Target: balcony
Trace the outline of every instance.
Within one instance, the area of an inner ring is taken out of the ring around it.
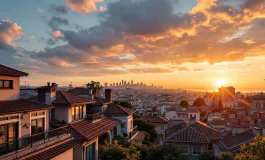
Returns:
[[[102,116],[100,112],[96,110],[90,109],[89,109],[86,114],[86,119],[89,120],[93,121],[100,120]]]
[[[55,142],[55,140],[64,136],[70,135],[69,133],[68,135],[68,130],[67,126],[66,126],[59,128],[36,134],[35,134],[31,136],[21,138],[10,142],[2,143],[0,145],[0,159],[11,159],[16,158],[23,155],[31,152],[42,146],[50,144],[52,144],[52,141]]]

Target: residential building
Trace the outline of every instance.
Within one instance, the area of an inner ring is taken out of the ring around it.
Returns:
[[[164,138],[165,132],[165,130],[168,129],[168,120],[165,118],[161,116],[156,115],[158,114],[148,113],[150,114],[143,115],[142,118],[147,121],[149,121],[154,124],[156,128],[155,128],[157,133],[160,135],[162,135]]]
[[[175,120],[192,121],[199,121],[200,119],[200,112],[197,108],[193,107],[187,108],[183,108],[177,107],[179,108],[173,107],[175,108],[171,107],[173,108],[166,108],[165,117],[166,118],[169,120]]]
[[[192,160],[197,160],[199,159],[199,155],[205,152],[206,152],[210,154],[214,154],[215,148],[214,149],[214,144],[218,143],[219,141],[222,137],[220,132],[212,128],[208,125],[202,122],[198,121],[197,120],[194,124],[187,126],[181,124],[166,131],[166,136],[165,143],[168,144],[172,144],[170,143],[176,144],[181,148],[186,156],[187,159]]]

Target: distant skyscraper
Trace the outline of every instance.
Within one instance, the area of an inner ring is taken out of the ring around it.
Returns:
[[[133,85],[133,80],[131,80],[131,85]]]
[[[126,85],[126,81],[124,81],[124,85]]]
[[[120,82],[119,85],[120,87],[122,84],[122,82]]]
[[[118,83],[116,83],[116,86],[118,86]]]
[[[104,86],[107,87],[108,85],[107,81]]]
[[[124,80],[122,80],[122,85],[124,85]]]

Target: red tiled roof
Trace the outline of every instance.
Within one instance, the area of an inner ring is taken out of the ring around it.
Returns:
[[[252,133],[252,131],[248,131],[248,132],[241,133],[234,136],[229,137],[222,140],[217,144],[216,144],[219,149],[223,152],[232,152],[234,153],[239,151],[242,144],[246,144],[252,141],[253,141],[254,137]]]
[[[68,90],[69,93],[76,95],[88,95],[89,94],[89,90],[83,87],[78,87]]]
[[[37,150],[34,152],[30,153],[30,155],[27,155],[23,157],[19,157],[18,159],[35,160],[49,160],[63,153],[72,148],[81,142],[74,139],[67,139],[66,141],[58,145],[59,144],[53,144],[43,149]]]
[[[168,137],[167,135],[166,141],[182,142],[186,142],[203,143],[208,143],[210,140],[215,139],[221,139],[221,133],[202,122],[198,121],[196,123],[182,129],[179,129],[174,132],[176,133],[171,133]]]
[[[62,91],[57,91],[56,94],[56,99],[57,100],[53,101],[53,104],[80,104],[85,104],[92,103],[95,101],[90,100],[90,99],[75,95],[72,94],[68,92]]]
[[[114,103],[110,103],[107,108],[104,112],[104,114],[109,114],[113,115],[111,114],[120,115],[129,115],[134,113],[135,111],[131,109],[115,104]]]
[[[145,135],[144,132],[138,131],[137,131],[136,135],[137,134],[134,138],[134,140],[138,139],[136,140],[143,139]]]
[[[93,104],[98,105],[104,105],[104,103],[107,103],[104,98],[99,97],[95,96],[94,99],[95,103]]]
[[[94,122],[93,122],[86,120],[82,120],[74,122],[70,124],[71,128],[73,129],[88,140],[90,140],[103,134],[114,127],[118,124],[120,123],[120,121],[109,117],[103,117],[105,118],[101,118],[101,120]]]
[[[28,76],[28,73],[24,72],[11,68],[8,67],[0,64],[0,75],[9,76]]]
[[[194,114],[194,112],[198,113],[199,112],[198,108],[193,107],[185,108],[181,108],[177,107],[179,108],[173,107],[169,108],[167,108],[164,110],[169,111],[184,112],[190,113],[193,112]]]
[[[47,105],[42,103],[26,100],[20,99],[20,100],[2,101],[0,101],[0,114],[13,113],[27,112],[29,111],[42,110],[49,109],[50,105]]]
[[[149,114],[142,116],[143,119],[148,120],[153,123],[168,123],[168,120],[166,118],[159,116],[153,115],[155,116],[153,116]]]

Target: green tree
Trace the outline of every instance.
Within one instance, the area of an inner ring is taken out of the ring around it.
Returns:
[[[179,105],[185,108],[189,107],[189,105],[188,101],[182,100]]]
[[[91,81],[90,83],[86,84],[87,89],[92,90],[92,92],[95,96],[96,95],[103,89],[103,87],[100,83],[100,82]]]
[[[130,102],[126,101],[114,101],[114,103],[122,106],[127,108],[134,109],[136,109],[134,107]]]
[[[244,145],[246,144],[241,145],[240,153],[235,155],[235,160],[265,160],[265,137],[263,137],[258,134],[259,135],[255,136],[254,141],[249,143],[249,145]]]
[[[199,160],[218,160],[220,159],[216,157],[212,154],[210,154],[206,152],[203,153],[199,156]]]
[[[127,148],[126,148],[121,145],[120,146],[116,140],[115,140],[113,144],[109,144],[107,143],[104,145],[99,146],[99,153],[101,157],[102,160],[130,160],[134,159],[135,160],[139,159],[140,153],[140,151],[137,151],[135,146],[131,145]]]
[[[133,119],[140,119],[141,117],[141,115],[136,113],[133,114]]]
[[[206,105],[205,104],[205,103],[204,99],[200,98],[198,98],[194,101],[193,106],[198,107]]]
[[[150,122],[146,121],[142,119],[135,119],[133,122],[133,124],[138,126],[138,130],[140,131],[144,131],[150,134],[150,141],[152,141],[153,142],[156,138],[158,135],[155,129],[155,125]]]
[[[234,158],[234,157],[233,153],[229,152],[222,152],[220,156],[220,160],[233,160]]]

